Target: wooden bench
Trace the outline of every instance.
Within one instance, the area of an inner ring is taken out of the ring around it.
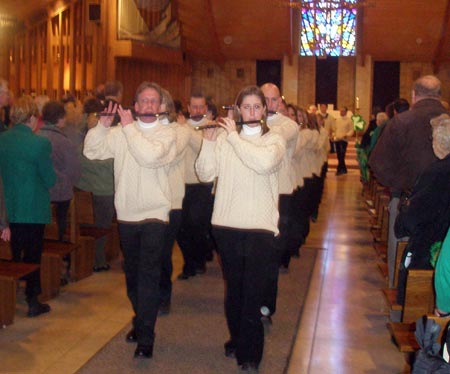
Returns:
[[[397,346],[400,352],[414,352],[420,349],[420,347],[415,338],[416,322],[408,323],[395,323],[389,322],[387,325],[388,329],[390,332],[393,340]],[[441,318],[430,314],[426,316],[427,319],[431,319],[440,325],[441,329],[437,340],[442,346],[444,334],[448,325],[450,321],[450,317]]]
[[[2,327],[13,323],[14,319],[16,304],[16,293],[17,283],[19,279],[39,269],[39,265],[19,262],[0,261],[0,323]]]
[[[73,254],[80,250],[80,245],[76,243],[64,242],[46,239],[48,240],[44,240],[44,246],[41,261],[41,284],[42,292],[40,296],[40,301],[45,301],[55,297],[59,294],[61,283],[61,271],[64,257],[70,254]]]
[[[434,270],[428,270],[410,269],[408,271],[405,295],[405,300],[403,305],[397,304],[397,289],[388,289],[382,290],[385,296],[389,306],[392,311],[402,311],[402,317],[401,322],[410,323],[415,321],[422,316],[433,312],[435,299],[434,294],[433,282]]]
[[[71,279],[77,281],[85,278],[89,276],[93,273],[93,269],[95,257],[95,240],[100,237],[110,234],[110,230],[100,229],[93,227],[83,227],[83,225],[90,225],[94,223],[94,219],[92,201],[92,193],[83,191],[75,191],[74,196],[71,202],[68,214],[68,225],[65,237],[67,241],[77,246],[74,250],[70,251],[71,255],[70,261],[71,271]],[[56,218],[54,207],[52,209],[52,223],[46,226],[45,238],[53,241],[58,240]],[[61,246],[57,253],[67,252],[67,243],[59,242]],[[56,241],[54,247],[58,245]]]

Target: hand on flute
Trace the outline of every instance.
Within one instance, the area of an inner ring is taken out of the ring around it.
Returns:
[[[234,120],[229,118],[222,118],[220,122],[218,122],[219,125],[226,130],[228,135],[233,132],[236,131],[236,124]]]
[[[120,122],[122,126],[123,127],[124,127],[134,122],[134,120],[132,112],[130,109],[125,109],[120,105],[119,104],[118,113],[120,117]]]
[[[110,127],[114,119],[114,116],[117,111],[117,104],[113,104],[112,100],[111,102],[110,100],[108,107],[101,113],[105,115],[100,116],[99,121],[100,124],[106,128]]]

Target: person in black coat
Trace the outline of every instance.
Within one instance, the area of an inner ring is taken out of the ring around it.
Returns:
[[[430,248],[435,243],[444,240],[450,224],[450,115],[443,114],[431,120],[433,131],[433,151],[439,160],[431,164],[422,174],[417,181],[409,198],[404,198],[404,203],[400,205],[400,211],[395,223],[395,233],[397,237],[409,236],[408,245],[401,263],[399,277],[397,302],[403,303],[405,290],[407,269],[432,269]]]

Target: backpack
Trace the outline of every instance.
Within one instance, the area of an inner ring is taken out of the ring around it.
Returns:
[[[441,327],[433,320],[425,317],[417,319],[416,326],[415,337],[421,349],[417,352],[411,373],[414,374],[450,374],[450,364],[448,364],[440,354],[441,345],[437,340]],[[447,339],[446,350],[450,342],[449,336],[450,334],[447,334]]]

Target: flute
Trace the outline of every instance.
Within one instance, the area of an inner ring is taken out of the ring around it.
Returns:
[[[275,111],[268,110],[267,114],[268,112],[268,115],[274,115],[279,113]]]
[[[196,125],[195,130],[202,130],[206,129],[211,128],[221,127],[219,123],[216,122],[205,125],[197,126]],[[263,124],[264,122],[264,120],[260,119],[262,120],[241,121],[236,121],[235,123],[240,126],[248,124],[256,124],[254,123]]]
[[[235,105],[225,105],[221,107],[223,108],[221,109],[228,110],[233,110],[235,107]]]
[[[169,115],[169,112],[165,111],[166,112],[154,113],[142,113],[134,112],[132,111],[133,116],[136,117],[153,117],[157,118],[164,115]],[[96,113],[97,117],[110,116],[114,116],[118,115],[118,112],[114,113],[98,112],[100,113]]]

